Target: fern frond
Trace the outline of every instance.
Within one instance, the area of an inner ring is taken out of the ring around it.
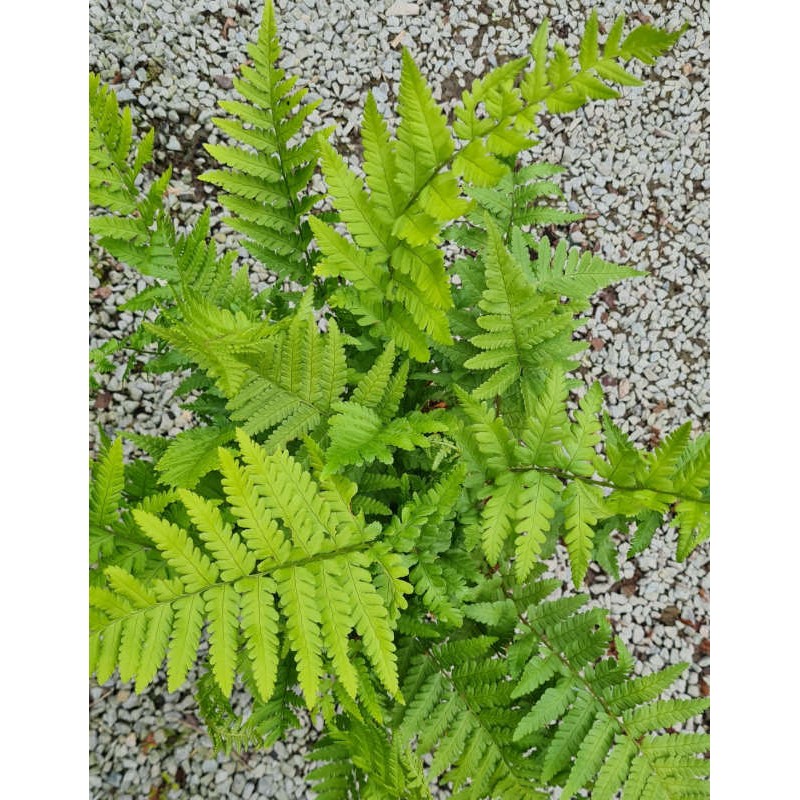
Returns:
[[[189,429],[178,434],[170,443],[156,465],[162,481],[172,487],[193,488],[204,475],[218,468],[218,448],[226,444],[234,438],[235,430],[232,426],[209,426]]]
[[[430,90],[408,51],[404,48],[402,58],[401,80],[398,106],[400,118],[397,134],[397,163],[398,167],[397,182],[408,197],[418,193],[449,158],[454,148],[444,114],[436,104]]]
[[[337,798],[364,798],[368,800],[430,800],[431,796],[425,780],[421,762],[408,748],[399,743],[381,726],[355,718],[346,719],[337,717],[329,729],[328,734],[307,757],[312,760],[326,762],[310,772],[315,795],[326,800]]]
[[[586,598],[566,598],[554,601],[539,599],[529,606],[521,597],[516,603],[530,632],[515,640],[510,664],[518,676],[512,697],[534,696],[532,708],[518,722],[514,736],[524,746],[531,736],[545,736],[541,780],[562,784],[564,797],[574,797],[584,788],[592,788],[590,796],[609,799],[623,786],[638,797],[647,785],[652,796],[661,799],[685,795],[673,792],[678,780],[685,780],[686,796],[700,795],[708,789],[702,780],[707,762],[695,757],[707,749],[708,737],[671,733],[645,738],[645,734],[668,728],[700,713],[708,705],[706,700],[656,700],[687,666],[683,664],[641,677],[632,677],[632,662],[621,654],[615,659],[603,657],[610,640],[610,629],[600,608],[587,612],[579,611]]]
[[[373,576],[373,562],[380,561],[379,573],[389,567],[393,593],[408,591],[400,565],[393,563],[391,548],[376,549],[373,540],[380,530],[355,517],[327,486],[318,484],[287,451],[269,453],[239,431],[243,466],[226,450],[219,451],[224,487],[229,503],[224,510],[193,492],[179,492],[190,521],[198,528],[202,549],[185,528],[148,512],[134,509],[133,517],[175,571],[177,581],[144,583],[117,566],[105,569],[109,588],[95,587],[90,602],[101,614],[93,632],[97,671],[106,678],[116,663],[127,678],[135,675],[142,689],[164,658],[169,637],[168,673],[171,687],[180,684],[196,657],[202,623],[208,621],[211,667],[218,686],[226,697],[232,691],[242,645],[246,651],[253,683],[262,700],[267,701],[275,687],[282,637],[294,652],[305,700],[310,709],[316,705],[326,669],[326,653],[354,698],[364,690],[349,665],[350,632],[354,627],[382,685],[392,694],[399,693],[392,621],[382,589],[387,585]],[[275,605],[276,594],[286,623],[280,622]],[[140,657],[143,641],[153,646],[146,656]]]
[[[327,184],[342,218],[357,245],[365,250],[375,250],[382,255],[388,254],[390,247],[390,229],[381,223],[370,198],[358,177],[351,172],[343,157],[329,143],[322,146],[322,164]]]
[[[149,325],[150,330],[186,355],[217,382],[222,392],[228,397],[239,390],[246,376],[247,366],[239,356],[256,351],[263,339],[274,332],[274,325],[265,321],[254,321],[242,312],[234,312],[220,308],[194,293],[181,304],[182,320],[171,326]]]
[[[306,118],[318,106],[320,101],[304,102],[306,90],[294,90],[295,78],[287,78],[277,64],[280,54],[273,3],[267,0],[257,41],[247,47],[254,66],[242,66],[242,78],[234,79],[234,86],[245,102],[222,102],[221,107],[235,119],[214,119],[215,125],[241,145],[236,146],[206,145],[208,151],[226,170],[210,170],[199,177],[222,188],[220,202],[234,214],[226,222],[245,235],[244,246],[260,261],[283,277],[307,284],[311,278],[311,263],[308,248],[311,236],[304,216],[320,197],[308,189],[316,165],[318,145],[324,140],[324,131],[304,141],[295,141]]]
[[[275,449],[314,430],[331,412],[331,407],[344,390],[346,383],[346,362],[343,339],[334,320],[330,322],[327,333],[321,334],[315,322],[309,292],[291,318],[287,319],[288,326],[271,335],[272,342],[261,340],[259,355],[241,362],[243,379],[237,390],[229,395],[228,406],[232,419],[252,435],[271,430],[266,446]]]
[[[357,247],[319,219],[312,217],[309,221],[318,245],[324,257],[316,266],[316,273],[323,277],[332,277],[341,276],[348,280],[360,291],[378,298],[382,296],[388,284],[389,274],[384,270],[379,253],[374,253]]]
[[[116,518],[124,486],[124,467],[123,462],[122,439],[118,438],[107,447],[102,450],[97,461],[94,465],[92,472],[93,478],[89,501],[89,516],[90,530],[94,528],[101,529],[111,524]]]
[[[506,680],[507,668],[504,661],[491,658],[492,637],[473,637],[425,647],[416,646],[403,690],[408,705],[399,713],[395,735],[400,742],[405,742],[418,732],[417,755],[434,750],[427,778],[433,780],[440,776],[453,784],[456,796],[480,798],[499,796],[498,787],[504,782],[517,790],[509,796],[538,796],[533,772],[512,739],[513,728],[521,713],[509,707],[511,684]]]
[[[578,409],[575,414],[575,422],[565,430],[562,439],[564,450],[559,459],[559,466],[564,470],[578,475],[591,476],[594,471],[594,449],[600,442],[600,422],[598,416],[602,405],[603,393],[600,384],[595,381],[580,401]]]
[[[588,252],[581,253],[578,248],[568,248],[565,241],[561,240],[553,251],[547,237],[542,237],[535,246],[536,259],[532,266],[537,280],[540,291],[567,296],[574,305],[585,303],[594,293],[614,282],[625,279],[643,277],[644,273],[637,270],[608,262]]]
[[[120,113],[116,94],[111,88],[103,85],[98,75],[89,73],[89,111],[90,115],[89,164],[90,203],[124,215],[130,215],[139,205],[140,195],[135,183],[144,165],[151,160],[155,132],[151,129],[133,150],[133,129],[130,108],[126,108]],[[97,226],[100,219],[122,221],[119,217],[94,218]],[[146,231],[148,224],[145,218],[139,231]]]
[[[532,105],[544,103],[551,113],[568,113],[595,99],[613,99],[619,96],[612,84],[641,85],[640,81],[619,64],[634,60],[647,64],[654,64],[654,59],[672,47],[685,32],[686,26],[672,34],[647,24],[638,26],[621,41],[622,32],[625,21],[625,15],[618,16],[602,47],[598,41],[599,22],[596,11],[592,11],[580,43],[577,68],[572,62],[561,42],[555,44],[553,56],[548,58],[547,45],[549,26],[547,19],[537,30],[530,48],[534,66],[525,75],[519,88],[526,101]]]
[[[553,208],[547,201],[553,198],[563,200],[563,193],[556,183],[546,179],[563,171],[561,167],[541,162],[505,174],[496,184],[490,187],[479,185],[467,187],[468,194],[478,203],[479,210],[469,216],[472,223],[482,227],[482,216],[488,212],[501,230],[511,230],[538,224],[554,224],[561,225],[581,219],[582,215]]]
[[[550,369],[571,368],[570,358],[581,348],[572,342],[571,335],[577,324],[570,313],[560,306],[556,295],[539,292],[529,273],[508,251],[496,226],[488,217],[486,223],[488,236],[485,254],[486,284],[479,306],[484,313],[477,317],[477,325],[485,331],[471,337],[470,341],[480,352],[464,362],[464,366],[473,370],[496,370],[473,392],[478,399],[485,399],[515,391],[538,390]]]
[[[549,467],[556,466],[560,453],[559,444],[568,428],[569,422],[566,412],[567,386],[563,372],[559,370],[553,370],[547,380],[541,393],[533,400],[527,420],[527,424],[522,433],[522,439],[528,450],[524,456],[533,464]]]
[[[364,147],[364,168],[372,197],[380,214],[385,214],[385,221],[388,225],[403,212],[403,199],[402,192],[397,182],[397,157],[386,123],[379,113],[374,97],[370,91],[365,104],[363,121],[361,130]]]
[[[522,475],[523,486],[518,498],[516,512],[515,571],[518,582],[522,583],[527,578],[543,548],[563,485],[554,476],[540,471],[532,470]]]
[[[564,541],[568,550],[573,581],[576,588],[581,585],[586,574],[593,552],[594,526],[602,514],[601,510],[603,498],[602,492],[599,488],[580,481],[575,481],[564,490],[565,516],[565,530]]]

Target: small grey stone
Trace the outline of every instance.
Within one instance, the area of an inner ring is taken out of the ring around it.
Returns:
[[[271,775],[266,775],[263,777],[259,778],[257,788],[258,792],[266,797],[272,797],[273,793],[275,792],[276,786],[274,779]]]
[[[167,143],[166,148],[172,151],[179,151],[183,149],[179,141],[175,135],[171,135]]]

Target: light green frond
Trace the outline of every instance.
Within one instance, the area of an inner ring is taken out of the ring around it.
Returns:
[[[237,463],[230,451],[220,447],[218,454],[223,487],[232,511],[236,514],[243,536],[254,556],[260,560],[272,559],[275,563],[280,563],[288,559],[290,546],[288,541],[272,515],[254,473],[258,471],[260,462],[251,455],[255,462],[245,469]]]
[[[337,559],[323,563],[318,573],[319,601],[321,615],[320,624],[324,642],[332,660],[339,679],[350,697],[356,698],[359,686],[358,673],[351,660],[348,645],[348,638],[354,626],[350,595],[342,585],[342,573],[346,567],[342,560]]]
[[[234,394],[241,388],[247,373],[247,365],[240,359],[243,354],[256,352],[262,340],[272,334],[274,326],[266,321],[255,321],[243,312],[234,312],[218,307],[196,294],[191,294],[181,305],[183,319],[172,326],[149,325],[148,329],[186,355],[218,383],[221,391],[227,396]]]
[[[342,156],[327,143],[322,146],[322,163],[326,181],[342,218],[357,245],[366,250],[375,250],[381,253],[388,253],[390,249],[389,239],[390,231],[375,212],[371,198],[366,192],[359,178],[351,171]]]
[[[240,604],[239,594],[230,584],[210,588],[203,593],[206,604],[206,612],[209,625],[209,655],[213,673],[218,686],[226,697],[230,696],[236,672],[239,626],[238,620]]]
[[[291,318],[267,340],[262,340],[259,356],[241,362],[245,370],[241,386],[229,396],[228,405],[232,419],[251,435],[271,431],[266,443],[269,449],[276,450],[316,429],[330,413],[330,407],[344,390],[346,383],[346,368],[342,337],[336,323],[330,324],[328,333],[320,334],[311,305],[311,293],[307,292]]]
[[[321,612],[316,601],[316,576],[309,567],[297,566],[280,570],[276,573],[283,612],[287,618],[287,635],[295,653],[299,681],[308,708],[314,708],[318,701],[320,677],[323,673],[322,651]]]
[[[206,149],[225,169],[213,169],[201,175],[200,179],[221,187],[220,202],[234,215],[225,221],[245,235],[244,246],[266,266],[291,279],[306,282],[312,277],[308,249],[310,237],[304,215],[320,198],[310,190],[310,182],[316,165],[318,146],[324,132],[296,141],[309,114],[319,105],[319,101],[305,102],[306,90],[294,90],[295,78],[287,78],[277,63],[281,53],[272,3],[267,2],[257,42],[248,46],[252,66],[242,66],[241,77],[234,80],[234,86],[245,102],[222,101],[221,106],[233,119],[215,119],[215,124],[238,144],[234,146],[206,145]]]
[[[219,567],[222,580],[229,581],[249,574],[255,566],[256,558],[248,549],[241,539],[223,519],[218,507],[209,501],[192,492],[181,490],[179,494],[189,516]]]
[[[374,97],[371,92],[367,95],[361,132],[364,148],[364,167],[369,187],[377,209],[384,213],[387,224],[402,214],[404,202],[402,193],[397,183],[397,162],[395,150],[386,123],[378,110]]]
[[[376,409],[380,406],[388,386],[394,365],[395,357],[395,348],[394,343],[390,341],[369,370],[360,380],[350,396],[350,401],[366,408]]]
[[[205,614],[205,605],[200,594],[192,594],[175,601],[173,605],[174,613],[174,621],[167,660],[168,691],[175,692],[184,682],[189,670],[196,660]]]
[[[638,85],[639,81],[619,64],[635,59],[651,65],[655,58],[673,46],[683,34],[686,28],[670,33],[647,24],[638,26],[620,43],[625,16],[618,17],[602,46],[598,41],[599,26],[596,11],[592,12],[580,42],[578,64],[574,66],[562,42],[556,42],[553,57],[547,58],[548,20],[544,22],[536,32],[530,50],[535,65],[525,75],[520,87],[523,97],[533,105],[544,102],[551,113],[568,113],[595,99],[612,99],[619,96],[618,92],[607,84]]]
[[[457,388],[456,392],[460,405],[471,421],[470,432],[477,444],[479,451],[485,459],[489,474],[498,474],[515,464],[515,454],[513,438],[504,421],[503,417],[490,412],[484,404],[477,401],[461,390]]]
[[[400,123],[397,130],[397,182],[407,196],[414,196],[450,157],[453,151],[453,142],[447,127],[445,116],[434,100],[430,90],[408,51],[403,49],[399,103]]]
[[[325,277],[335,277],[340,276],[348,280],[360,291],[381,296],[385,290],[389,277],[383,266],[379,255],[371,251],[359,248],[350,242],[330,227],[315,217],[310,217],[309,222],[324,258],[318,263],[315,269],[316,274]]]
[[[517,502],[515,531],[517,535],[515,542],[515,573],[518,581],[523,582],[529,575],[544,545],[551,521],[555,515],[555,507],[563,485],[554,476],[540,471],[532,470],[523,474],[522,480],[523,484]]]
[[[676,470],[681,454],[688,445],[691,432],[691,423],[687,422],[667,436],[664,440],[647,458],[647,471],[643,483],[644,487],[668,492],[672,490],[673,484],[671,479]]]
[[[569,297],[573,301],[585,301],[599,290],[613,283],[624,279],[641,277],[645,274],[633,269],[608,262],[588,252],[582,252],[577,248],[568,249],[565,241],[561,240],[553,251],[546,236],[539,240],[536,250],[537,257],[534,267],[540,290]]]
[[[532,403],[527,418],[527,424],[521,436],[527,448],[524,455],[525,460],[533,464],[550,467],[558,463],[558,444],[564,436],[569,424],[566,411],[567,388],[563,372],[553,369],[542,391]]]
[[[230,426],[220,427],[208,426],[193,428],[179,433],[169,444],[165,452],[156,464],[161,480],[168,485],[175,487],[193,488],[204,475],[218,468],[218,448],[232,440],[235,434],[234,428]]]
[[[562,439],[564,450],[559,459],[559,467],[575,474],[590,477],[594,471],[594,448],[600,443],[600,422],[598,416],[602,405],[603,393],[600,384],[595,382],[580,401],[578,409],[575,413],[575,422],[565,430]]]
[[[124,472],[122,442],[122,438],[117,438],[108,447],[103,449],[92,470],[92,482],[89,500],[89,518],[90,526],[102,528],[110,524],[116,519],[124,485]]]
[[[153,541],[171,566],[175,569],[188,592],[196,592],[215,583],[219,573],[217,567],[192,542],[186,531],[174,524],[170,523],[144,511],[132,510],[133,517],[145,535]]]
[[[481,541],[484,554],[491,565],[497,564],[504,544],[513,531],[518,512],[523,481],[521,473],[504,472],[500,475],[493,486],[486,489],[488,497],[481,516]]]
[[[603,497],[600,487],[577,480],[568,485],[563,494],[565,523],[564,542],[568,550],[574,587],[578,588],[583,583],[593,552],[594,526],[600,517]]]

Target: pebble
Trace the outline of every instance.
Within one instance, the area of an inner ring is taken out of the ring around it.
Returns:
[[[613,304],[598,299],[581,335],[606,342],[601,350],[589,352],[580,372],[587,381],[607,375],[616,382],[604,392],[611,416],[640,444],[649,441],[651,423],[666,432],[690,417],[702,431],[709,426],[708,347],[708,11],[700,0],[675,5],[674,25],[690,19],[693,27],[670,57],[637,73],[657,80],[625,89],[621,103],[593,105],[569,116],[545,118],[536,159],[561,163],[568,169],[561,177],[569,207],[599,216],[578,224],[575,241],[609,259],[648,271],[649,277],[616,285]],[[346,147],[357,142],[361,107],[370,86],[381,112],[393,114],[402,46],[410,47],[438,96],[451,108],[459,86],[508,56],[524,54],[536,24],[547,14],[554,28],[566,30],[571,53],[578,42],[573,34],[594,4],[586,0],[550,0],[521,6],[494,0],[479,5],[466,0],[437,3],[343,0],[327,2],[276,0],[285,63],[323,102],[309,121],[338,126],[333,141]],[[261,16],[262,2],[184,4],[173,0],[120,0],[114,4],[93,0],[90,6],[90,66],[108,82],[121,73],[115,89],[119,103],[132,105],[136,129],[156,128],[155,167],[194,165],[172,179],[186,186],[184,196],[170,198],[179,224],[190,224],[203,208],[194,200],[194,177],[212,163],[203,149],[219,101],[235,97],[231,83]],[[113,679],[107,687],[92,686],[90,797],[146,797],[168,765],[173,779],[179,764],[186,778],[177,796],[189,798],[306,798],[304,776],[310,768],[303,758],[319,729],[310,723],[271,751],[254,754],[245,762],[214,755],[209,737],[184,726],[182,720],[196,709],[190,685],[169,695],[162,678],[141,697]],[[659,664],[692,659],[701,640],[708,637],[708,607],[698,588],[708,589],[706,546],[679,565],[674,561],[675,531],[658,532],[649,551],[622,565],[622,578],[629,581],[639,569],[633,597],[622,591],[591,593],[591,602],[609,608],[621,636],[635,652],[639,675]],[[116,372],[100,377],[101,388],[114,396],[108,408],[91,410],[93,422],[109,432],[123,427],[142,433],[182,430],[190,424],[171,395],[180,377],[158,376],[158,380]],[[91,305],[91,347],[130,332],[143,315],[120,313],[119,299],[154,283],[123,267],[119,272],[93,244],[90,290],[109,285],[113,297]],[[219,208],[212,203],[212,229],[221,250],[238,249],[238,238],[221,226]],[[669,626],[656,624],[662,609],[677,604],[686,619],[703,623],[698,632],[679,621]],[[709,662],[705,655],[675,688],[693,697],[700,694],[699,668]],[[646,0],[636,7],[658,22],[665,19],[664,3]],[[560,545],[550,568],[558,577],[568,578],[566,555]],[[263,289],[273,278],[255,269],[252,282]],[[223,39],[220,15],[235,21]],[[151,731],[156,744],[145,751],[142,746]],[[204,186],[203,194],[213,200],[217,190]],[[691,63],[691,84],[681,68]],[[653,418],[652,409],[663,402],[667,406]]]

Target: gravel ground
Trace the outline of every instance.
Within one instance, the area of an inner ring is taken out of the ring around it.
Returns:
[[[585,331],[593,346],[584,361],[584,376],[602,381],[611,415],[640,442],[651,444],[689,417],[698,430],[708,430],[708,5],[704,0],[615,3],[584,0],[399,2],[395,1],[277,2],[285,65],[324,102],[310,122],[336,124],[335,142],[345,148],[355,148],[361,107],[369,88],[387,113],[399,79],[401,47],[408,46],[444,104],[451,103],[465,85],[504,58],[523,53],[538,22],[546,15],[573,50],[590,7],[596,7],[607,22],[620,12],[673,29],[688,20],[692,26],[671,55],[645,71],[646,86],[626,90],[623,101],[592,105],[566,118],[546,120],[537,158],[566,166],[562,184],[572,207],[590,215],[571,229],[571,239],[611,259],[649,270],[649,277],[602,294]],[[139,127],[155,126],[157,166],[174,165],[171,201],[177,219],[188,225],[210,200],[216,237],[222,247],[237,247],[234,237],[220,227],[214,190],[195,179],[209,164],[201,143],[216,140],[211,121],[218,100],[231,96],[231,80],[260,19],[261,5],[257,0],[178,2],[139,0],[92,0],[90,7],[90,68],[115,85],[120,100],[131,103]],[[196,717],[190,689],[168,695],[162,682],[141,697],[114,680],[90,687],[91,798],[306,798],[304,751],[315,730],[312,722],[272,750],[235,757],[216,756]],[[666,532],[648,552],[625,564],[621,581],[612,585],[601,575],[589,587],[596,602],[610,608],[617,631],[636,653],[643,672],[683,660],[692,665],[673,691],[676,696],[697,696],[709,690],[708,547],[703,547],[682,565],[673,561],[674,533]],[[123,362],[116,373],[108,375],[91,405],[92,425],[160,434],[176,433],[192,421],[170,398],[177,381],[173,376],[137,376],[122,382]],[[142,279],[92,249],[89,294],[92,347],[128,331],[136,318],[117,307],[144,285]],[[553,571],[566,578],[563,557],[554,559]]]

